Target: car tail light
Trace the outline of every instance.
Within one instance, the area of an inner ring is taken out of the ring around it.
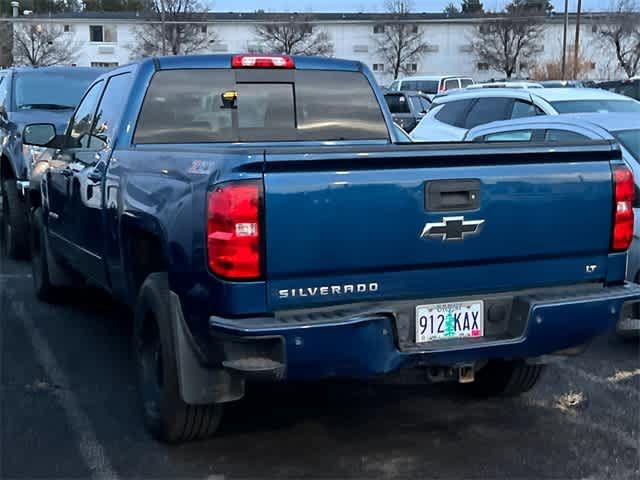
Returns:
[[[294,61],[290,56],[284,55],[271,56],[257,55],[236,55],[232,57],[232,68],[273,68],[292,69],[296,67]]]
[[[625,165],[617,165],[613,167],[614,193],[614,204],[612,234],[611,247],[611,251],[623,251],[628,249],[632,241],[634,229],[634,216],[633,207],[635,192],[633,175],[630,169]]]
[[[207,242],[208,264],[212,272],[224,278],[234,280],[253,280],[261,278],[261,228],[260,224],[261,208],[261,186],[259,181],[238,181],[219,185],[209,192],[207,202]]]

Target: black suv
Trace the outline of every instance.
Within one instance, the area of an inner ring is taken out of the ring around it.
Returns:
[[[419,92],[407,91],[399,92],[385,92],[385,99],[395,123],[407,132],[411,132],[418,123],[430,108],[431,102],[427,96]]]
[[[104,73],[105,69],[70,67],[25,67],[0,70],[0,192],[1,210],[0,225],[7,253],[12,258],[26,257],[28,253],[28,205],[33,196],[39,196],[39,187],[37,181],[47,166],[46,162],[51,156],[51,150],[43,147],[26,146],[22,144],[22,130],[27,123],[51,123],[63,132],[70,117],[86,89],[98,75]]]

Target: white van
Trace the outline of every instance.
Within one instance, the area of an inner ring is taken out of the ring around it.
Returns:
[[[430,99],[437,94],[453,89],[464,88],[475,83],[472,78],[454,75],[439,76],[421,76],[407,77],[395,80],[390,86],[388,90],[395,91],[417,91],[429,96]]]

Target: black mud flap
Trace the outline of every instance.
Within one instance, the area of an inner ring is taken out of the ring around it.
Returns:
[[[193,405],[202,405],[216,403],[225,403],[241,399],[244,395],[245,387],[244,378],[224,369],[208,369],[203,367],[199,361],[194,350],[193,341],[185,323],[178,296],[170,291],[170,304],[173,327],[176,359],[181,397],[185,403]]]

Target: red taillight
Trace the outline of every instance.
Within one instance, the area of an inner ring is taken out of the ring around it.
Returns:
[[[260,237],[260,209],[261,188],[259,181],[239,181],[219,185],[209,192],[207,202],[207,242],[208,264],[212,272],[224,278],[235,280],[249,280],[261,278]]]
[[[633,175],[630,169],[624,165],[617,165],[613,167],[614,191],[614,203],[611,251],[623,251],[628,249],[632,241],[634,228],[634,216],[633,207],[635,191]]]
[[[271,56],[271,55],[263,56],[265,55],[236,55],[232,57],[232,68],[273,68],[292,69],[296,67],[293,59],[286,55]]]

